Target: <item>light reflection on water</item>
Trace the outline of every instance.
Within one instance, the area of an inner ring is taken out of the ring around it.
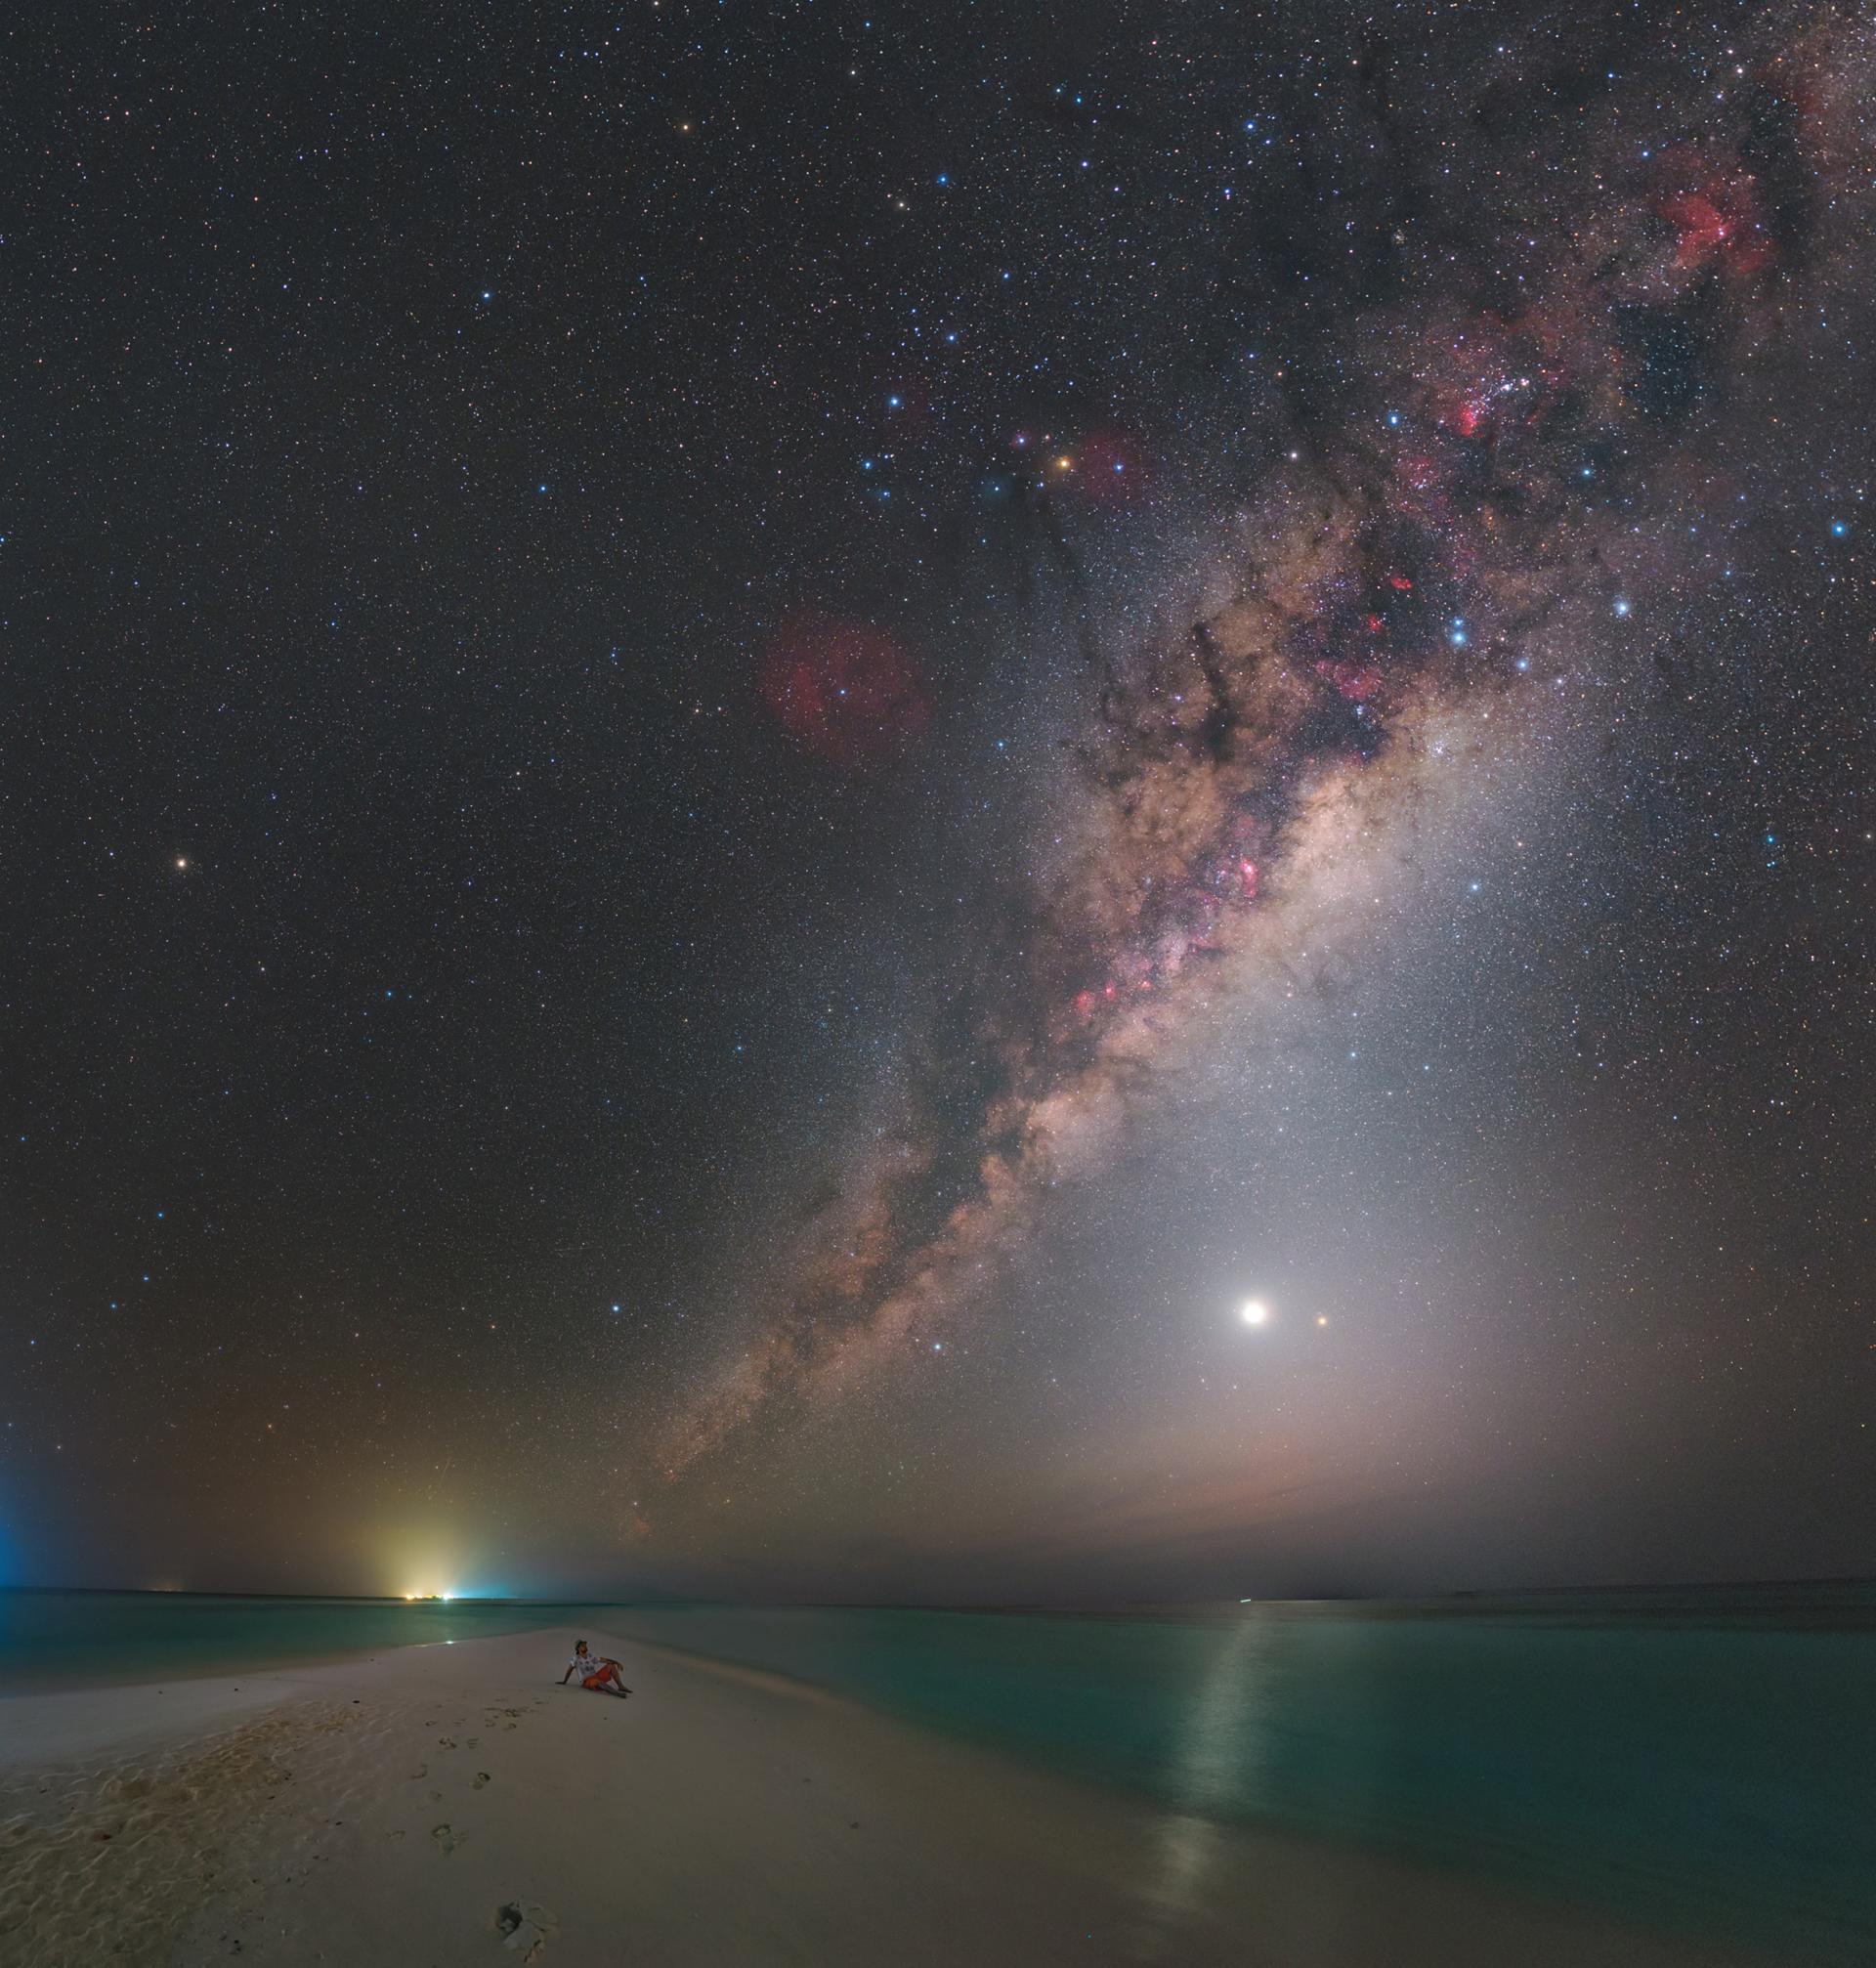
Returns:
[[[1174,1784],[1193,1809],[1168,1812],[1156,1819],[1152,1898],[1160,1916],[1140,1938],[1141,1958],[1160,1959],[1177,1946],[1180,1925],[1204,1911],[1211,1871],[1229,1843],[1220,1822],[1232,1794],[1257,1775],[1252,1766],[1260,1755],[1263,1736],[1258,1710],[1265,1694],[1265,1676],[1259,1672],[1259,1656],[1267,1647],[1267,1628],[1260,1622],[1246,1616],[1214,1633],[1210,1659],[1204,1666],[1182,1724],[1175,1754]]]

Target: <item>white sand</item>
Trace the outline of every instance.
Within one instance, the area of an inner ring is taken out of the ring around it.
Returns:
[[[1487,1968],[1691,1968],[1748,1960],[1676,1946],[1549,1903],[1293,1841],[1237,1834],[1012,1765],[780,1680],[591,1634],[594,1649],[626,1661],[630,1702],[554,1685],[572,1638],[557,1630],[251,1677],[0,1699],[0,1965],[92,1968],[101,1963],[394,1964],[399,1968],[534,1961],[537,1968],[689,1968],[689,1964],[1021,1964],[1137,1962]]]

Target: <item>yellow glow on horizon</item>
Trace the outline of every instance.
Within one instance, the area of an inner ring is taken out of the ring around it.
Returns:
[[[465,1539],[461,1527],[440,1513],[359,1525],[357,1539],[359,1565],[375,1578],[370,1589],[388,1599],[408,1604],[451,1598],[476,1591],[481,1558]]]

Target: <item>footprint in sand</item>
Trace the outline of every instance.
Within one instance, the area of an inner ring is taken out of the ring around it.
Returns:
[[[444,1792],[438,1790],[433,1790],[428,1793],[428,1801],[433,1803],[443,1801]]]
[[[490,1773],[480,1771],[472,1782],[472,1789],[479,1790],[486,1786],[491,1779]]]
[[[449,1737],[439,1737],[439,1745],[446,1749],[452,1749],[457,1746],[455,1740]]]
[[[449,1823],[443,1823],[433,1828],[431,1835],[441,1854],[448,1855],[452,1853],[462,1841],[462,1836],[455,1833]]]
[[[519,1953],[525,1963],[533,1963],[540,1957],[550,1937],[558,1931],[558,1917],[551,1911],[532,1901],[519,1900],[497,1907],[494,1918],[495,1929],[504,1937],[504,1948]]]
[[[410,1774],[410,1780],[420,1780],[427,1776],[427,1765],[420,1764],[418,1770]]]

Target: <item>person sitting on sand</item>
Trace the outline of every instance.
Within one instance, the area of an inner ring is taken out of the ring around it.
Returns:
[[[584,1689],[613,1693],[624,1699],[631,1691],[622,1682],[621,1663],[609,1657],[595,1657],[589,1653],[587,1642],[582,1639],[576,1642],[575,1651],[562,1678],[561,1686],[577,1673]]]

